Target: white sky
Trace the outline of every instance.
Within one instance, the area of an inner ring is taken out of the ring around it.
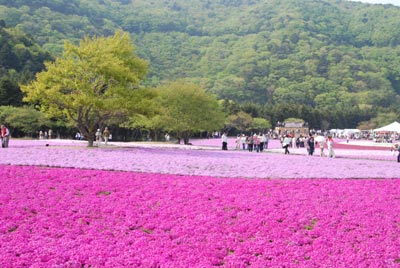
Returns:
[[[350,0],[353,1],[362,2],[366,3],[377,4],[392,4],[398,6],[400,6],[400,0]]]

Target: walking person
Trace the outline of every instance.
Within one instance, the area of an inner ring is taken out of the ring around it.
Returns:
[[[259,149],[260,147],[260,152],[263,152],[266,139],[265,135],[264,133],[260,133],[259,138],[260,142]]]
[[[314,152],[315,148],[315,143],[314,138],[312,134],[310,134],[308,139],[307,140],[307,145],[306,145],[307,147],[308,155],[312,156]]]
[[[101,138],[102,134],[100,129],[97,129],[96,134],[95,132],[95,137],[97,146],[100,146],[101,140]]]
[[[4,125],[2,125],[0,126],[1,130],[2,147],[3,148],[8,148],[9,140],[10,133],[8,128]]]
[[[332,137],[333,136],[329,135],[327,141],[328,153],[328,157],[333,158],[335,158],[334,146],[334,142]]]
[[[108,144],[108,140],[109,140],[111,134],[108,128],[109,127],[105,127],[104,131],[103,132],[103,136],[105,143],[106,146]]]
[[[253,151],[253,135],[250,134],[248,137],[247,141],[248,151],[251,152]]]
[[[165,141],[168,142],[170,141],[170,136],[169,133],[167,132],[164,137],[165,137]],[[208,133],[208,132],[207,132]],[[208,134],[207,135],[208,135]]]
[[[265,136],[264,147],[264,149],[268,149],[268,145],[270,137],[270,135],[268,132]]]
[[[240,150],[241,148],[241,138],[239,134],[238,134],[235,142],[236,146],[235,148],[236,150]]]
[[[297,140],[294,135],[295,134],[293,134],[291,142],[291,148],[296,148],[296,140]]]
[[[246,142],[247,138],[244,133],[243,135],[242,133],[241,138],[241,142],[243,151],[244,150],[246,150]]]
[[[283,138],[282,146],[285,150],[285,154],[290,154],[289,149],[288,151],[288,147],[289,147],[292,140],[290,136],[291,135],[286,135],[284,139]]]
[[[228,142],[228,138],[226,133],[225,131],[222,135],[221,140],[222,138],[222,150],[228,150],[227,148]]]
[[[398,147],[398,151],[397,162],[399,162],[400,164],[400,144]]]
[[[321,157],[325,157],[324,150],[325,142],[325,138],[322,136],[318,136],[316,139],[317,143],[318,142],[320,149],[320,155]]]
[[[253,150],[257,152],[259,152],[259,146],[260,142],[258,137],[257,134],[254,134],[253,137]]]
[[[396,151],[398,151],[397,159],[397,163],[398,161],[400,164],[400,144],[395,144],[392,148],[393,152]]]

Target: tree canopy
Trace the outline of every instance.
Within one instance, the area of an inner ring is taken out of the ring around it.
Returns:
[[[39,105],[42,111],[50,117],[66,117],[84,136],[92,147],[95,132],[97,128],[102,127],[107,120],[123,116],[133,108],[127,105],[140,91],[136,89],[141,81],[145,76],[147,69],[147,62],[139,58],[134,52],[134,47],[127,33],[117,32],[113,37],[102,37],[86,38],[81,41],[79,46],[66,42],[63,54],[53,62],[47,62],[45,71],[37,74],[36,80],[21,88],[26,95],[25,100]]]
[[[223,128],[224,116],[218,102],[214,96],[206,92],[200,87],[193,84],[189,84],[178,81],[157,88],[158,98],[155,99],[156,103],[160,105],[160,111],[156,118],[158,126],[175,134],[178,140],[183,140],[186,145],[192,135],[192,134],[204,131],[211,131]]]
[[[0,106],[0,121],[7,125],[13,137],[29,136],[32,137],[43,127],[47,128],[52,125],[50,121],[43,114],[32,107],[20,107],[4,106]]]

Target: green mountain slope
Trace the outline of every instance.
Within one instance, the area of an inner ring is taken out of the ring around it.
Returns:
[[[43,62],[52,59],[51,55],[45,51],[30,37],[18,30],[6,27],[4,21],[0,21],[0,105],[12,105],[17,106],[22,103],[22,94],[18,85],[20,83],[25,83],[33,78],[36,73],[43,70],[44,66]]]
[[[377,107],[395,107],[399,100],[400,88],[400,70],[398,66],[400,61],[400,8],[389,5],[369,5],[338,0],[176,0],[172,1],[156,0],[56,0],[18,0],[12,1],[0,0],[0,15],[7,24],[30,34],[45,48],[55,54],[60,53],[64,39],[77,41],[85,35],[111,35],[117,28],[130,32],[135,40],[139,54],[151,62],[151,69],[146,84],[152,87],[164,80],[183,79],[201,84],[220,98],[275,106],[285,104],[303,104],[319,109],[341,110],[356,107],[360,109],[373,109]]]

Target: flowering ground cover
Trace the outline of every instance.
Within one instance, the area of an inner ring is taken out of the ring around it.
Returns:
[[[348,144],[345,139],[335,139],[336,144],[334,148],[341,149],[367,150],[390,150],[390,144],[380,143],[375,143],[370,140],[350,140]],[[209,139],[193,139],[190,141],[193,145],[202,146],[218,147],[220,148],[222,147],[222,143],[220,138],[213,138]],[[268,148],[276,149],[282,147],[279,139],[270,139],[268,144]],[[235,149],[236,145],[236,137],[228,137],[228,148]]]
[[[392,179],[337,180],[331,179],[297,179],[287,180],[239,179],[168,175],[126,172],[21,166],[0,166],[0,267],[211,267],[398,267],[400,263],[400,180]]]
[[[336,142],[335,148],[339,149],[343,149],[364,150],[375,150],[386,151],[390,150],[391,144],[384,143],[386,144],[379,143],[375,143],[371,141],[356,141],[349,143],[344,142],[343,140],[337,143]]]
[[[341,158],[358,159],[373,160],[392,161],[396,162],[398,152],[392,152],[389,147],[372,147],[368,148],[367,146],[358,146],[356,145],[348,146],[344,144],[338,144],[335,149],[335,153],[337,158]],[[298,155],[306,155],[307,153],[306,148],[290,148],[290,153]],[[283,149],[279,148],[279,149],[274,148],[267,151],[277,153],[282,153]],[[320,147],[315,147],[314,157],[320,155]],[[325,147],[324,152],[325,156],[328,151]]]
[[[284,155],[278,141],[270,141],[270,151],[263,153],[253,153],[232,150],[220,151],[216,141],[195,140],[192,146],[175,145],[162,143],[117,143],[97,148],[87,148],[85,142],[60,140],[12,140],[9,148],[0,150],[0,267],[215,267],[400,267],[400,193],[399,166],[389,149],[373,150],[356,150],[352,148],[338,148],[335,159],[307,156],[304,149],[292,149],[293,155]]]
[[[14,141],[7,150],[7,156],[0,158],[0,164],[45,166],[128,171],[156,173],[207,176],[250,178],[398,178],[399,164],[389,150],[385,151],[335,150],[338,158],[333,159],[316,156],[308,157],[304,148],[298,149],[291,149],[292,155],[283,155],[283,149],[271,149],[269,153],[250,153],[246,151],[229,150],[229,151],[198,149],[182,149],[178,146],[173,148],[152,147],[144,148],[140,142],[138,147],[104,146],[97,148],[87,148],[81,141],[76,147],[74,142],[51,140],[53,141]]]

